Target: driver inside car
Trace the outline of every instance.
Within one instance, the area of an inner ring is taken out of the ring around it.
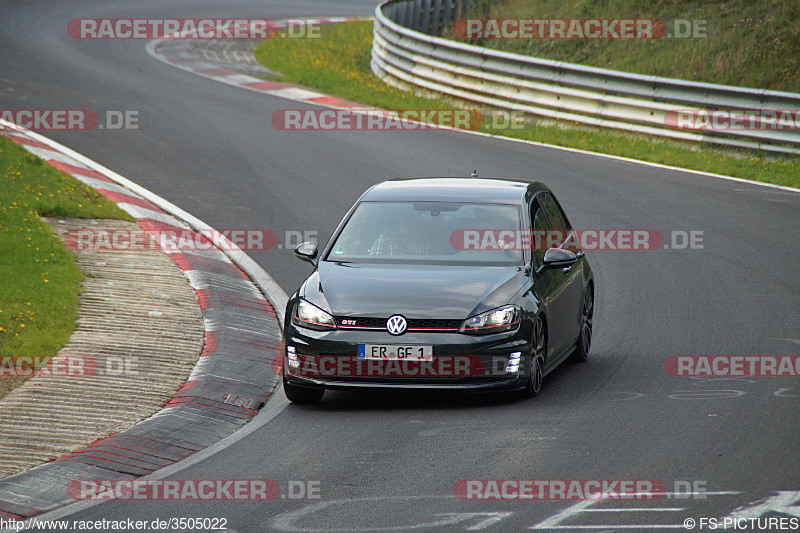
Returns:
[[[435,254],[435,250],[432,244],[425,239],[425,233],[421,227],[414,225],[397,223],[387,225],[385,230],[375,239],[368,251],[368,255],[381,256],[425,256]]]

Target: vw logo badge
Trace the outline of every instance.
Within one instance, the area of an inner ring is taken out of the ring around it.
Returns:
[[[389,333],[393,335],[400,335],[404,333],[407,328],[407,324],[406,320],[403,316],[399,315],[394,315],[387,320],[386,326]]]

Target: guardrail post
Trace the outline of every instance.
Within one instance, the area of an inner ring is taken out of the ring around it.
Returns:
[[[431,11],[432,7],[431,4],[431,0],[420,0],[420,9],[419,7],[420,17],[419,26],[416,30],[429,35],[432,35],[431,30]]]
[[[431,11],[431,15],[429,29],[429,35],[440,36],[442,35],[442,27],[443,25],[441,20],[442,6],[444,0],[432,0]]]
[[[412,24],[411,29],[416,31],[420,31],[420,26],[422,14],[421,11],[421,0],[413,0],[410,4],[412,7]]]
[[[414,7],[412,3],[408,1],[402,1],[397,4],[402,6],[402,16],[395,20],[400,23],[406,27],[412,28],[414,23]]]
[[[439,26],[439,30],[437,34],[440,36],[444,34],[446,30],[446,26],[454,21],[453,14],[453,5],[452,7],[453,0],[443,0],[442,3],[441,16]]]

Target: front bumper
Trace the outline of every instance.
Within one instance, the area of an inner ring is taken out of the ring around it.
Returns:
[[[327,389],[361,389],[365,388],[400,389],[478,390],[519,389],[526,384],[531,346],[524,326],[514,331],[479,336],[446,332],[410,332],[400,336],[393,336],[384,331],[352,330],[315,331],[290,324],[284,334],[284,376],[289,383],[301,386],[323,387]],[[429,362],[364,360],[358,358],[358,344],[415,345],[431,345],[433,350],[433,359]],[[519,362],[518,367],[509,366],[509,361],[515,354]]]

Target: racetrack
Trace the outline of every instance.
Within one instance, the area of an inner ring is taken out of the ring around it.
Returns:
[[[177,517],[224,517],[236,532],[407,529],[512,531],[533,527],[594,525],[600,531],[653,529],[643,525],[681,525],[685,518],[720,517],[785,490],[788,508],[775,515],[766,504],[764,517],[800,515],[800,467],[796,450],[800,429],[800,381],[789,377],[715,380],[669,377],[663,365],[671,355],[797,355],[800,351],[800,291],[796,263],[800,224],[800,193],[451,131],[352,132],[288,132],[275,130],[269,122],[273,111],[305,105],[217,83],[156,61],[145,52],[146,41],[78,41],[67,36],[66,22],[78,17],[299,17],[372,15],[376,1],[141,2],[4,0],[0,4],[0,69],[3,81],[0,109],[139,110],[140,130],[43,133],[136,182],[218,229],[269,228],[282,244],[286,231],[317,231],[323,243],[353,201],[370,185],[393,177],[482,174],[544,181],[554,190],[576,228],[638,228],[659,230],[669,243],[670,231],[703,231],[703,250],[588,251],[598,286],[594,343],[588,363],[563,366],[547,378],[540,396],[527,402],[498,395],[327,393],[321,406],[289,406],[281,393],[272,399],[246,436],[171,476],[178,479],[274,479],[285,493],[290,480],[320,482],[321,500],[279,498],[270,502],[107,502],[70,513],[69,519],[145,519]],[[452,488],[459,479],[659,479],[671,491],[677,482],[700,481],[710,493],[704,498],[635,502],[480,502],[456,500]],[[311,269],[285,249],[250,254],[291,295]]]

